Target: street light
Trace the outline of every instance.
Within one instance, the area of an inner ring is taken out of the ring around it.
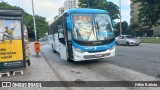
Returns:
[[[121,0],[119,0],[119,4],[120,12],[120,35],[122,35],[122,31],[121,20]]]
[[[34,28],[35,37],[35,41],[37,41],[37,37],[36,28],[35,16],[34,11],[34,7],[33,0],[32,1],[32,6],[33,16]]]

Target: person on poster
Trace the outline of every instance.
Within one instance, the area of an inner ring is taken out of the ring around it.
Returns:
[[[13,35],[14,28],[9,29],[8,27],[5,27],[5,32],[3,34],[3,43],[5,39],[6,36],[10,41],[10,45],[12,43]]]

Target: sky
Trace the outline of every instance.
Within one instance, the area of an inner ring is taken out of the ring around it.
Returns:
[[[58,15],[58,8],[64,5],[64,1],[66,0],[33,0],[34,4],[34,11],[36,15],[40,15],[41,16],[46,17],[47,20],[51,20],[55,17],[54,16]],[[22,8],[27,12],[31,14],[32,14],[32,0],[2,0],[9,3],[8,4],[15,6],[18,6]],[[130,0],[121,0],[121,13],[122,19],[120,20],[124,21],[128,21],[126,22],[130,23]],[[116,6],[119,6],[119,0],[107,0],[112,2],[118,5]],[[116,20],[116,22],[119,22],[119,20]]]

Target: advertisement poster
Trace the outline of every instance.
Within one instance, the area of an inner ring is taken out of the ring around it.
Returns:
[[[4,19],[0,19],[0,63],[3,62],[7,62],[18,61],[23,60],[23,54],[22,39],[21,24],[21,20],[12,20]]]

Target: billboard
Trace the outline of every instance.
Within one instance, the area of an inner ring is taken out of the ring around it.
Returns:
[[[0,69],[15,67],[24,66],[24,51],[23,36],[22,23],[23,25],[22,19],[14,19],[14,17],[10,18],[11,17],[7,17],[3,18],[0,18]]]

